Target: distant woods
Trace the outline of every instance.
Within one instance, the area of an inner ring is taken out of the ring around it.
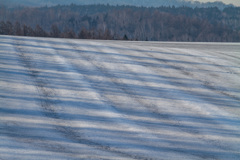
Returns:
[[[217,8],[196,8],[182,7],[178,8],[172,7],[147,8],[143,7],[120,6],[98,5],[80,6],[76,5],[64,6],[58,6],[53,7],[31,8],[20,8],[8,9],[4,7],[0,8],[0,34],[7,35],[32,36],[41,37],[71,38],[90,39],[120,40],[139,40],[143,41],[147,40],[154,41],[185,41],[226,42],[240,42],[240,7],[231,7],[220,10]]]
[[[9,35],[24,36],[41,37],[45,37],[64,38],[70,38],[89,39],[99,39],[110,40],[117,39],[110,34],[109,30],[105,30],[104,32],[100,31],[81,29],[77,34],[74,30],[70,29],[65,29],[62,31],[60,31],[57,25],[52,25],[50,31],[46,31],[41,27],[38,25],[34,28],[31,27],[24,24],[25,25],[21,25],[19,22],[15,22],[13,25],[11,22],[7,21],[8,22],[1,21],[0,24],[0,35]],[[126,39],[127,38],[123,37],[122,40]]]

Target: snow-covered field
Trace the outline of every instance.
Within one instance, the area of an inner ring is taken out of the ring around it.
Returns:
[[[0,36],[0,160],[71,159],[166,159],[180,160],[211,159],[240,160],[240,43],[181,43],[109,41],[80,40]]]

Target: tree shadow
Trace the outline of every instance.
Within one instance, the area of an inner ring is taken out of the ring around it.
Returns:
[[[50,47],[43,45],[47,43],[53,46],[57,42],[53,39],[47,41],[28,38],[9,37],[1,36],[0,39],[7,39],[11,42],[0,42],[0,49],[7,54],[0,53],[0,60],[1,64],[0,73],[1,84],[0,89],[0,136],[10,138],[13,143],[0,145],[0,154],[2,149],[13,148],[15,143],[20,145],[19,149],[27,144],[32,150],[40,152],[38,156],[44,158],[42,151],[48,151],[59,156],[63,154],[70,160],[80,154],[91,157],[93,153],[103,157],[105,152],[122,158],[143,159],[157,159],[161,156],[166,155],[167,159],[174,159],[174,155],[181,157],[208,159],[238,159],[240,155],[238,149],[240,133],[238,129],[240,122],[239,118],[222,115],[218,113],[209,112],[209,115],[197,110],[194,106],[225,108],[239,108],[239,97],[234,98],[218,92],[226,92],[239,95],[239,90],[235,88],[229,88],[222,86],[216,86],[217,91],[202,85],[199,80],[188,77],[168,76],[167,74],[149,73],[119,69],[124,64],[135,64],[142,67],[149,66],[158,68],[162,66],[160,62],[164,59],[154,59],[149,57],[128,55],[119,53],[99,52],[65,48],[74,44],[62,42],[63,47]],[[18,45],[13,41],[32,41],[37,42],[40,46],[21,44],[23,57],[16,54]],[[66,62],[58,61],[58,59],[42,59],[55,55],[43,49],[50,49],[55,51],[57,56],[66,60]],[[211,66],[211,64],[199,64],[182,61],[166,61],[170,63],[205,66]],[[12,52],[7,53],[9,45],[14,48],[16,53]],[[86,63],[84,65],[73,63],[74,59]],[[92,152],[84,153],[84,148],[93,148]],[[108,66],[119,65],[119,68],[109,69]],[[11,155],[10,151],[6,150],[4,154]],[[172,66],[161,67],[166,70]],[[176,112],[167,110],[176,108]],[[215,67],[229,67],[213,65]],[[37,155],[28,154],[29,157]],[[86,46],[90,48],[95,45]],[[98,62],[96,56],[100,57]],[[217,74],[224,74],[223,71]],[[95,56],[91,60],[90,56]],[[154,62],[144,62],[149,60]],[[8,86],[3,86],[3,82]],[[238,68],[240,66],[232,66]]]

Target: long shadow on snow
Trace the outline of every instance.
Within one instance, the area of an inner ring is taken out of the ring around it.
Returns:
[[[129,116],[136,116],[139,118],[132,121],[137,124],[145,126],[149,126],[149,128],[162,128],[171,131],[175,131],[178,127],[183,128],[183,131],[191,129],[190,130],[196,131],[196,134],[203,129],[210,131],[209,135],[226,135],[234,137],[238,137],[240,135],[234,131],[218,128],[214,124],[211,119],[192,115],[176,115],[156,113],[156,114],[145,111],[139,111],[137,108],[132,110],[124,109],[116,105],[114,106],[119,112]],[[174,94],[182,91],[183,90],[154,87],[149,87],[147,88],[142,85],[125,84],[108,82],[101,82],[87,77],[87,80],[96,91],[105,94],[120,94],[138,96],[142,98],[157,98],[192,101],[192,99],[183,97],[179,98],[179,95]],[[203,156],[214,158],[215,155],[220,155],[224,157],[230,157],[235,154],[236,157],[239,157],[239,154],[232,153],[231,151],[222,153],[222,152],[205,149],[191,149],[195,146],[201,145],[193,139],[190,143],[183,143],[179,141],[179,137],[176,135],[170,140],[164,139],[165,142],[171,144],[171,147],[167,147],[142,144],[132,144],[129,142],[122,143],[119,147],[132,146],[140,149],[145,148],[146,150],[153,151],[172,152],[172,151],[189,154],[192,154],[200,157]],[[72,121],[77,120],[80,122],[84,121],[93,122],[97,122],[101,124],[111,123],[112,120],[116,121],[120,120],[124,121],[126,118],[119,118],[91,115],[87,115],[83,113],[61,113],[56,113],[57,117],[50,117],[53,118],[60,119],[66,121]],[[92,111],[102,110],[102,106],[95,102],[91,103],[82,102],[75,99],[71,100],[60,100],[51,102],[51,104],[62,105],[70,105],[67,107],[73,107],[87,109],[91,112]],[[213,104],[226,106],[237,107],[236,105],[227,105],[232,99],[216,95],[207,95],[203,92],[190,92],[186,94],[193,94],[195,103],[199,103],[203,101],[196,101],[196,99],[201,98],[205,100],[213,102]],[[15,116],[19,116],[23,115],[27,116],[36,117],[40,115],[34,110],[15,109],[5,108],[8,106],[2,106],[0,109],[0,114],[9,115],[14,114]],[[124,133],[114,130],[105,130],[97,128],[85,128],[83,129],[89,132],[99,132],[99,135],[103,135],[109,133],[113,135],[108,135],[108,139],[107,142],[113,146],[120,141],[113,142],[117,139],[114,135]],[[187,121],[200,122],[204,124],[209,124],[213,123],[214,127],[209,127],[208,125],[200,127],[195,124],[190,125],[182,124],[183,125],[172,124],[165,122],[157,122],[163,119],[168,119],[168,117],[176,117],[176,119],[184,119]],[[4,93],[1,94],[3,98],[11,100],[22,100],[31,103],[35,101],[43,101],[45,100],[34,97],[25,97],[4,95]],[[2,129],[1,133],[8,134],[11,136],[18,138],[27,138],[26,135],[16,132],[4,131]],[[236,120],[220,118],[219,121],[228,122],[235,126],[240,122]],[[58,80],[61,77],[57,76],[51,76],[45,77],[49,82]],[[158,75],[145,75],[146,77],[150,76],[156,78],[156,83],[164,83]],[[129,140],[139,140],[129,136],[129,134],[137,134],[134,132],[127,131],[129,132],[124,132]],[[115,78],[119,76],[112,75],[108,73],[101,73],[100,75],[109,78]],[[78,73],[85,76],[89,73],[87,69],[83,70],[77,69]],[[17,74],[17,70],[12,72],[9,74],[16,75],[20,80],[24,73]],[[79,138],[72,139],[76,143],[92,143],[80,139],[76,141]],[[156,121],[140,120],[144,117],[157,119]],[[121,77],[126,79],[129,78],[129,74],[120,73]],[[21,132],[26,129],[32,129],[27,127],[15,128]],[[60,71],[65,66],[57,65],[53,65],[56,67],[53,71],[58,67]],[[134,92],[121,91],[122,88],[134,90]],[[78,131],[78,128],[70,128],[71,129],[62,132],[74,131]],[[7,74],[7,68],[2,68],[2,74]],[[38,140],[40,138],[30,134],[30,138]],[[99,73],[91,71],[90,74],[99,76]],[[163,77],[168,80],[174,80],[174,77]],[[147,141],[151,141],[155,139],[142,138]],[[60,84],[56,88],[61,88],[64,84]],[[174,147],[174,144],[178,144],[182,147]],[[55,126],[55,128],[66,129],[59,126]],[[191,83],[186,81],[186,85],[191,85]],[[81,90],[81,87],[76,87],[76,90]],[[164,94],[170,92],[170,97]],[[114,89],[113,86],[119,87],[120,89]],[[78,86],[77,82],[72,86]],[[46,65],[43,61],[41,65]],[[134,81],[134,76],[130,78]],[[54,86],[52,84],[46,87]],[[135,80],[141,81],[141,79],[137,79]],[[175,86],[176,84],[169,83]],[[160,138],[163,135],[159,134]],[[59,48],[54,48],[59,50]],[[222,98],[223,100],[219,102]],[[97,145],[97,143],[92,145]]]
[[[33,48],[50,49],[59,50],[69,52],[77,52],[79,53],[84,52],[90,54],[96,54],[109,55],[113,55],[121,57],[126,57],[139,60],[150,60],[159,62],[166,62],[183,64],[198,65],[213,66],[217,67],[234,68],[240,68],[240,67],[234,66],[229,66],[217,64],[202,63],[185,61],[177,60],[165,59],[160,58],[144,57],[139,56],[127,55],[115,53],[98,52],[94,51],[79,50],[67,48],[62,48],[63,45],[58,45],[61,47],[48,47],[39,45],[35,45],[21,44],[21,46],[29,47]],[[129,49],[129,51],[143,52],[150,53],[148,52],[155,53],[170,55],[176,55],[180,56],[182,55],[187,56],[189,54],[182,54],[166,52],[157,52],[145,50],[133,50]],[[93,45],[79,44],[80,47],[88,47],[105,48],[107,47],[112,49],[127,50],[126,48],[118,48],[106,46],[99,46]],[[155,66],[159,66],[159,63],[145,63],[146,65]],[[0,42],[0,43],[4,44],[8,44],[14,46],[16,46],[16,44],[11,42]],[[56,46],[56,42],[41,41],[41,42],[49,44],[55,44]],[[67,46],[71,44],[72,43],[62,43]],[[35,54],[36,54],[36,52],[32,52]],[[44,51],[43,53],[40,54],[44,54]],[[194,57],[196,56],[191,55]],[[22,39],[25,40],[27,39]],[[33,40],[36,41],[38,40]],[[130,63],[132,62],[127,62]]]
[[[117,59],[119,60],[117,61],[110,61],[107,63],[112,63],[117,64],[115,63],[124,64],[130,64],[142,66],[149,66],[158,68],[171,69],[175,69],[180,70],[183,68],[179,68],[175,66],[162,64],[158,63],[142,62],[131,60],[133,61]],[[175,77],[172,77],[168,79],[173,85],[178,86],[182,86],[192,88],[202,88],[202,86],[198,84],[187,83],[181,82],[182,83],[174,82],[175,81],[179,79]],[[113,55],[124,56],[122,55],[124,54],[109,53],[99,52],[97,53],[94,51],[77,50],[73,49],[67,49],[69,51],[80,54],[83,52],[89,54],[89,53],[99,55],[103,55],[108,54],[109,56]],[[48,64],[44,61],[40,61],[37,63],[44,63],[47,69],[48,68],[55,68],[57,71],[66,72],[68,71],[64,71],[64,67],[61,67],[61,65],[61,64],[50,63]],[[214,72],[225,74],[229,74],[229,72],[220,71],[204,70],[195,70],[188,68],[190,69],[184,69],[193,72],[215,73]],[[215,88],[220,91],[240,92],[239,90],[232,88],[225,88],[222,86],[217,86],[216,84]],[[45,52],[41,51],[35,52],[29,52],[25,52],[29,54],[50,55]],[[95,73],[94,73],[90,70],[86,68],[86,70],[82,69],[81,68],[81,73],[85,73],[89,75],[92,74],[97,74]],[[148,78],[150,77],[154,77],[152,76],[159,78],[159,75],[147,75],[149,82],[153,82],[155,80],[152,78]],[[182,61],[183,62],[179,61],[179,63],[184,63],[193,65],[200,64],[202,63],[194,63]],[[125,56],[129,58],[139,58],[138,56],[134,56],[124,55]],[[234,67],[236,66],[234,66],[233,66],[213,65],[214,66],[221,67]],[[58,51],[67,50],[62,48],[61,48],[52,48]],[[128,76],[124,76],[123,78],[128,78],[132,75],[128,74]],[[160,79],[156,80],[161,83],[165,82]],[[60,66],[61,68],[62,69],[56,69]],[[69,54],[68,56],[64,55],[68,58],[69,58]],[[73,60],[76,57],[72,57]],[[208,65],[212,65],[212,64],[206,64]],[[235,68],[240,68],[239,66]],[[156,59],[154,58],[149,58],[152,59]],[[144,58],[148,58],[150,57],[146,57]],[[176,63],[175,61],[172,63]],[[123,73],[126,74],[128,73]]]

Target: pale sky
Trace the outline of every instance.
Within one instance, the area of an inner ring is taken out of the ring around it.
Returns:
[[[240,0],[198,0],[196,1],[203,2],[210,2],[221,1],[226,4],[233,4],[237,6],[240,6]],[[188,0],[191,1],[195,1],[193,0]]]

